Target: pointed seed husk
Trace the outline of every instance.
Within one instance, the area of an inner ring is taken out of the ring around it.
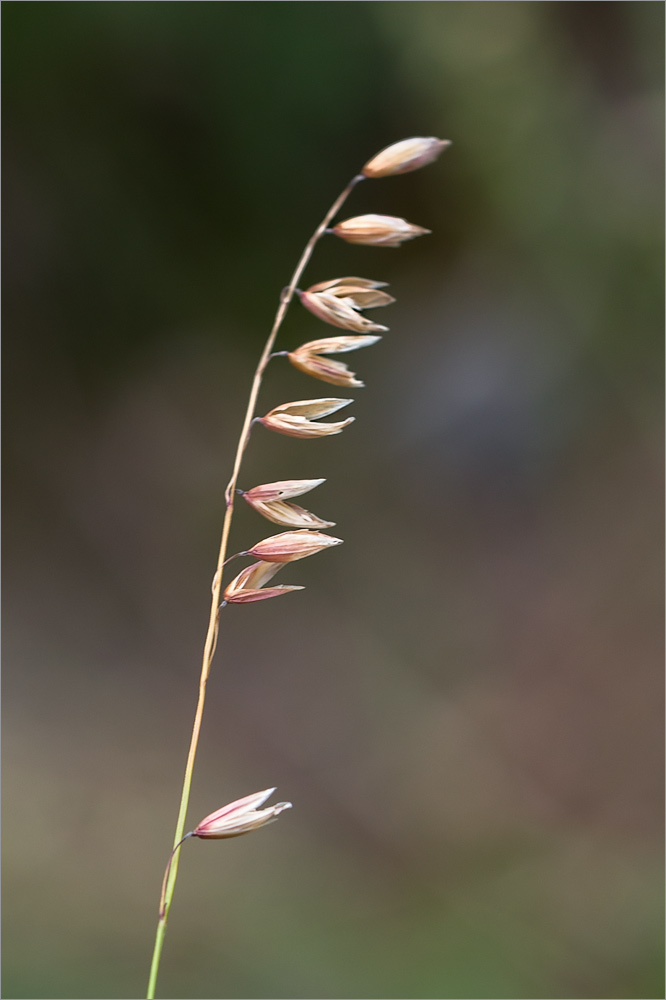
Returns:
[[[362,174],[369,178],[375,178],[406,173],[423,167],[434,161],[444,149],[451,145],[450,140],[440,140],[435,137],[412,137],[393,144],[382,150],[368,161],[362,169]]]
[[[325,482],[325,478],[319,479],[278,481],[254,487],[243,494],[248,502],[256,501],[267,502],[277,500],[286,500],[303,494],[310,491]]]
[[[248,554],[256,557],[264,561],[282,563],[294,561],[310,556],[324,549],[342,544],[343,540],[317,531],[301,530],[296,530],[279,534],[262,540],[248,550]]]
[[[288,436],[306,439],[338,434],[356,418],[351,417],[339,422],[316,423],[315,420],[335,412],[354,401],[350,399],[323,398],[312,400],[303,400],[282,404],[272,410],[262,418],[257,418],[263,425],[270,429]]]
[[[241,571],[227,587],[224,592],[224,600],[229,604],[239,604],[256,602],[285,594],[295,590],[305,589],[299,586],[278,586],[270,588],[264,588],[264,584],[270,580],[282,567],[284,563],[261,561],[252,564]]]
[[[332,230],[334,234],[350,243],[391,247],[398,247],[405,241],[430,232],[430,230],[412,224],[401,218],[374,214],[370,214],[352,218],[339,222]]]
[[[292,503],[280,500],[266,501],[249,500],[247,495],[243,495],[249,505],[265,518],[272,522],[286,527],[311,529],[316,528],[333,527],[335,523],[320,518],[303,508]]]

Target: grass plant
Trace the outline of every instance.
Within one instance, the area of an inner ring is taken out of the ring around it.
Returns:
[[[433,161],[449,143],[432,137],[414,137],[391,145],[372,158],[337,197],[306,244],[290,280],[281,295],[274,321],[255,371],[230,478],[225,491],[225,512],[203,654],[197,703],[185,771],[173,845],[163,880],[147,997],[154,998],[162,951],[177,878],[180,851],[184,842],[192,837],[219,839],[245,834],[273,820],[292,804],[282,803],[260,809],[275,789],[268,789],[228,804],[201,821],[195,829],[185,833],[192,778],[203,717],[207,683],[217,643],[221,609],[231,605],[269,599],[302,589],[298,586],[265,586],[285,564],[340,544],[342,540],[319,530],[333,525],[290,501],[318,486],[323,480],[288,480],[260,485],[247,491],[237,489],[242,463],[254,423],[288,436],[310,439],[338,434],[355,419],[321,421],[354,401],[332,397],[300,400],[279,405],[260,418],[256,414],[258,398],[268,364],[273,358],[284,357],[298,370],[328,384],[352,389],[364,385],[344,364],[328,357],[373,345],[387,328],[362,316],[362,310],[386,306],[395,300],[382,289],[386,283],[363,278],[347,277],[321,282],[303,291],[297,286],[319,240],[328,233],[355,244],[394,247],[429,231],[400,218],[373,214],[346,219],[329,228],[357,184],[364,180],[410,172]],[[347,333],[308,342],[293,350],[273,352],[276,340],[294,295],[317,318]],[[247,550],[227,556],[235,502],[239,495],[265,519],[290,529],[261,540]],[[223,588],[223,573],[228,563],[241,556],[256,559]]]

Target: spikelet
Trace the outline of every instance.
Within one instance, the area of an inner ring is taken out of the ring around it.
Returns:
[[[271,522],[290,528],[321,528],[334,526],[335,522],[327,521],[297,505],[289,502],[287,498],[301,495],[311,490],[326,480],[320,479],[314,480],[297,480],[276,482],[258,486],[246,492],[239,491],[248,505]]]
[[[385,283],[359,278],[349,277],[322,282],[312,286],[304,292],[298,291],[301,303],[317,317],[332,325],[359,333],[373,331],[385,332],[388,328],[375,323],[359,315],[360,310],[385,306],[395,301],[392,296],[379,290]]]
[[[243,493],[244,498],[250,503],[257,501],[266,502],[290,499],[310,491],[326,481],[326,479],[278,481],[257,486]]]
[[[223,595],[225,604],[234,604],[251,603],[282,595],[292,591],[305,589],[300,586],[288,586],[280,585],[270,588],[264,588],[264,584],[270,580],[282,567],[281,563],[261,561],[248,566],[237,575],[226,588]]]
[[[357,244],[390,247],[399,247],[401,243],[421,235],[431,233],[428,229],[412,224],[401,218],[374,214],[369,214],[344,220],[332,228],[331,232],[348,242]]]
[[[373,322],[361,315],[358,311],[360,307],[354,305],[351,299],[341,298],[327,291],[315,292],[306,291],[299,294],[301,303],[318,318],[336,327],[361,333],[368,331],[387,331],[387,327]]]
[[[244,554],[251,555],[257,558],[270,563],[284,563],[299,560],[314,554],[324,549],[342,544],[343,540],[320,532],[307,530],[294,530],[269,537],[257,543]]]
[[[290,363],[300,371],[331,384],[347,387],[363,387],[364,383],[357,379],[345,364],[320,356],[328,354],[349,352],[377,343],[381,338],[377,336],[341,336],[330,338],[325,338],[307,343],[287,354]]]
[[[389,305],[395,301],[394,297],[385,292],[378,290],[387,286],[386,282],[378,281],[356,277],[345,277],[321,282],[311,286],[307,289],[307,293],[316,293],[325,291],[335,296],[351,302],[356,309],[374,308]]]
[[[350,301],[356,309],[374,308],[389,305],[395,301],[394,297],[385,292],[379,290],[387,286],[387,282],[378,281],[356,277],[346,277],[317,283],[307,289],[307,293],[327,292],[339,298]]]
[[[355,420],[354,416],[339,422],[315,423],[317,419],[335,412],[354,401],[349,399],[323,398],[321,399],[297,401],[283,404],[273,409],[263,417],[257,418],[265,427],[288,436],[300,438],[314,438],[337,434]]]
[[[269,521],[282,526],[293,528],[303,528],[308,529],[330,527],[334,526],[335,522],[323,520],[305,509],[295,504],[280,500],[268,501],[249,500],[247,494],[243,494],[245,500],[255,510]]]
[[[258,809],[277,789],[271,788],[232,802],[204,818],[193,831],[194,836],[204,839],[218,839],[234,837],[253,831],[275,820],[280,813],[293,806],[290,802],[281,802],[262,810]]]
[[[362,174],[368,178],[377,178],[409,172],[420,168],[434,161],[444,149],[451,145],[450,140],[440,140],[435,137],[413,137],[393,144],[382,150],[366,163],[362,170]]]

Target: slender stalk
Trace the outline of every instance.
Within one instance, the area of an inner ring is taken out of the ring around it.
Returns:
[[[264,372],[270,358],[273,346],[301,276],[311,257],[317,243],[354,188],[365,177],[360,174],[354,177],[332,205],[308,242],[295,269],[289,284],[282,292],[272,328],[255,371],[243,424],[236,452],[232,474],[225,491],[226,509],[216,570],[213,580],[211,608],[204,648],[198,699],[187,760],[172,853],[165,876],[147,994],[147,1000],[153,1000],[167,923],[176,883],[180,851],[185,825],[193,772],[202,721],[208,677],[217,642],[222,579],[234,507],[235,492],[244,453],[248,443]]]
[[[190,831],[176,844],[169,856],[163,879],[160,897],[159,914],[161,918],[164,913],[164,907],[167,884],[174,856],[177,851],[185,840],[195,836],[194,832]]]

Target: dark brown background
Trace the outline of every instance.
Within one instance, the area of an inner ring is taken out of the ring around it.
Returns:
[[[306,585],[304,593],[226,613],[210,690],[190,813],[192,823],[229,800],[275,783],[295,807],[268,831],[226,843],[190,843],[183,856],[160,984],[160,997],[626,998],[663,996],[661,940],[662,67],[663,5],[654,3],[44,3],[4,4],[5,466],[4,993],[5,997],[138,997],[145,990],[160,880],[171,841],[193,709],[226,481],[251,374],[279,295],[304,242],[336,193],[374,151],[406,135],[439,135],[455,142],[439,163],[415,175],[363,184],[348,211],[401,214],[434,234],[394,251],[323,243],[307,275],[314,281],[352,273],[389,281],[398,302],[382,315],[392,329],[380,345],[352,357],[368,388],[356,392],[356,423],[336,439],[302,443],[257,430],[242,475],[245,487],[276,478],[328,477],[306,505],[333,521],[346,545],[284,570],[281,580]],[[330,391],[276,362],[262,393],[262,407]],[[283,349],[329,332],[296,305],[284,327]],[[271,530],[247,508],[235,521],[232,546],[243,549]]]

